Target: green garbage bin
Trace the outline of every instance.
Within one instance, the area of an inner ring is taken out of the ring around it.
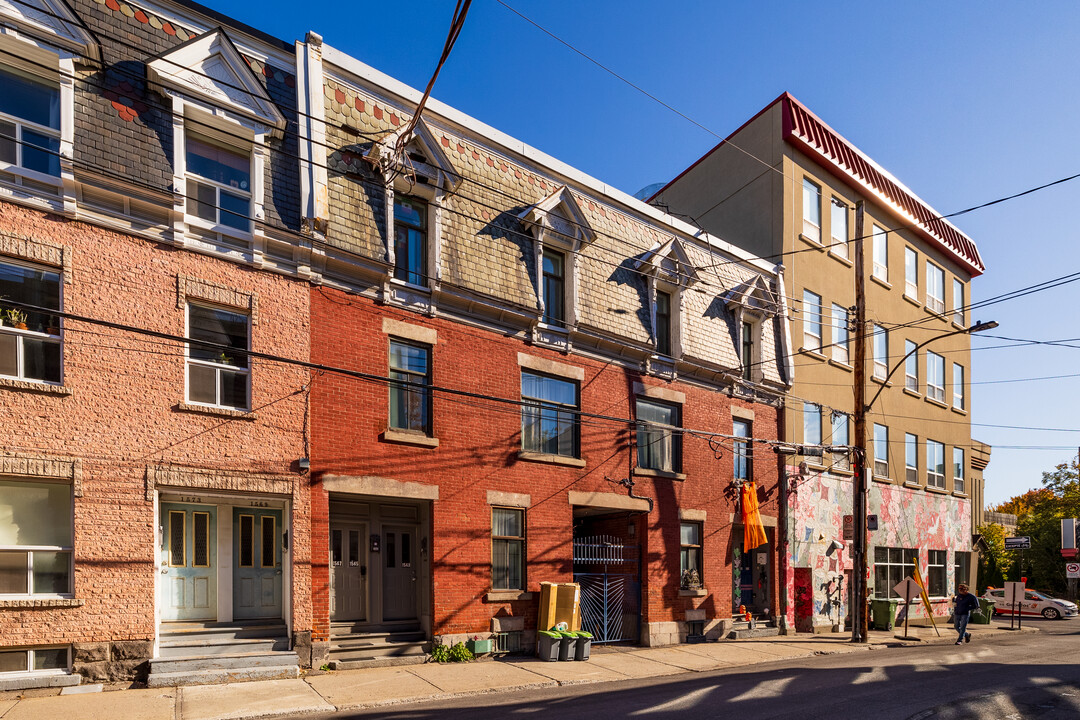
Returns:
[[[899,601],[894,598],[874,598],[871,602],[871,612],[873,629],[891,631],[895,628],[895,617]]]
[[[991,601],[984,598],[977,598],[979,604],[979,608],[971,613],[969,619],[969,623],[976,624],[990,624],[995,611],[995,604]]]

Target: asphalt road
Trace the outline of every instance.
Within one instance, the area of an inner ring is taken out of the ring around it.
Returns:
[[[1023,621],[1025,626],[1038,628],[1041,632],[1010,635],[980,643],[976,626],[971,644],[918,646],[806,658],[755,665],[743,671],[734,669],[654,679],[540,689],[528,692],[493,694],[335,714],[332,718],[387,718],[393,720],[468,720],[535,716],[560,720],[596,720],[625,717],[652,720],[715,718],[817,720],[869,719],[874,720],[1059,720],[1080,718],[1080,619]]]

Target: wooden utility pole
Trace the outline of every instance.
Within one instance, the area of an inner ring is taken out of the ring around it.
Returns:
[[[853,573],[849,607],[852,629],[851,642],[864,643],[868,641],[867,572],[868,567],[867,548],[867,473],[868,461],[866,423],[865,383],[866,361],[866,323],[864,233],[864,201],[859,200],[855,206],[854,274],[855,278],[854,337],[854,370],[853,375],[855,468],[853,494],[853,521],[854,536],[852,542]]]

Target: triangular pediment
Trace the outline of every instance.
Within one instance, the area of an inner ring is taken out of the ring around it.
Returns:
[[[150,81],[206,103],[256,120],[278,131],[284,130],[286,120],[223,29],[219,28],[192,39],[147,63]]]
[[[368,159],[378,167],[383,167],[385,172],[390,170],[415,174],[417,179],[426,184],[435,185],[451,192],[455,191],[461,182],[461,178],[428,125],[421,116],[405,141],[403,156],[398,156],[397,149],[401,143],[404,134],[408,129],[408,124],[372,145],[367,154]]]
[[[51,45],[63,48],[94,62],[100,62],[101,56],[99,44],[97,40],[78,16],[61,0],[0,0],[0,23],[9,24],[19,31]]]
[[[756,274],[724,293],[724,299],[727,307],[734,312],[740,309],[756,312],[765,316],[774,316],[777,312],[777,300],[768,283],[761,274]]]
[[[591,243],[595,240],[596,234],[567,186],[562,185],[542,200],[528,207],[518,215],[526,227],[538,227],[549,231],[567,242]]]
[[[699,277],[697,269],[691,261],[683,244],[677,237],[672,237],[667,240],[659,242],[637,260],[635,264],[635,268],[646,274],[673,285],[684,287],[690,287],[698,281]]]

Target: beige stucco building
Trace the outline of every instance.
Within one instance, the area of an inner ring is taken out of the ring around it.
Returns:
[[[877,517],[879,528],[870,532],[869,553],[871,597],[885,597],[917,560],[938,614],[946,611],[946,598],[971,571],[973,497],[990,449],[970,439],[970,335],[958,331],[969,326],[970,281],[985,269],[974,242],[786,92],[652,197],[652,204],[690,218],[706,230],[765,259],[783,263],[791,313],[793,385],[783,425],[788,442],[824,448],[821,453],[793,457],[788,466],[787,527],[789,544],[782,586],[788,591],[786,621],[802,631],[842,626],[851,564],[849,549],[829,548],[834,540],[843,542],[843,516],[853,513],[851,456],[829,447],[855,445],[853,411],[856,207],[862,202],[867,325],[866,380],[868,464],[873,468],[869,512]]]

